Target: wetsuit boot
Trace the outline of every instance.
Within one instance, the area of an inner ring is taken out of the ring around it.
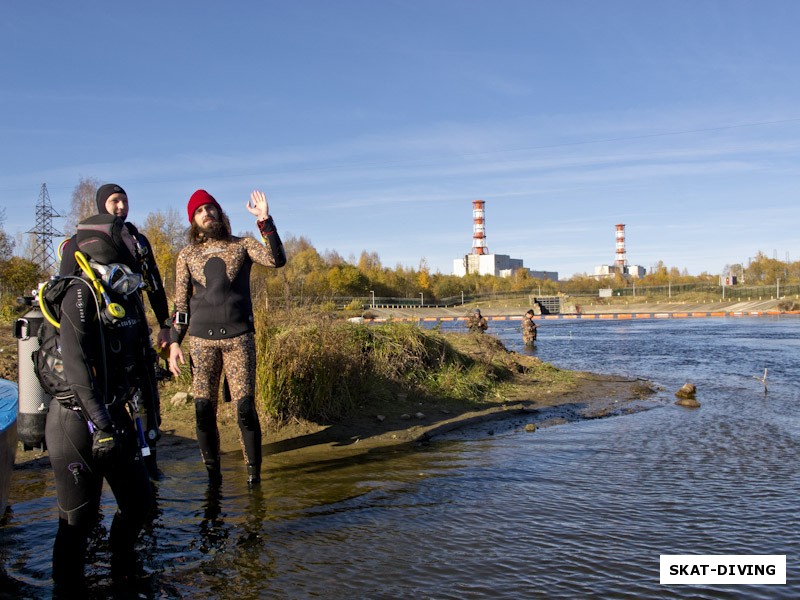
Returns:
[[[237,401],[238,422],[244,444],[245,458],[247,465],[247,484],[252,487],[261,481],[261,475],[262,451],[261,446],[262,434],[253,396],[248,395]]]
[[[220,463],[219,436],[217,428],[215,410],[210,400],[198,397],[195,401],[196,417],[196,433],[202,456],[209,478],[209,484],[213,486],[219,486],[222,482]]]
[[[54,598],[72,598],[77,597],[85,591],[85,578],[84,573],[88,542],[88,533],[86,529],[78,526],[68,524],[66,520],[60,519],[53,549],[53,557],[52,576],[55,584],[54,593]]]
[[[149,445],[150,455],[143,458],[144,464],[151,480],[158,481],[161,477],[161,473],[157,465],[156,445]]]
[[[206,460],[204,461],[207,472],[208,473],[209,485],[213,487],[219,487],[222,483],[222,479],[220,463],[218,459],[216,460]]]
[[[261,482],[261,474],[260,476],[261,464],[247,464],[247,480],[248,486],[252,487]]]

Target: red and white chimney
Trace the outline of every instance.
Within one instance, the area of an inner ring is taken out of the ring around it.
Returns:
[[[625,268],[627,264],[625,245],[625,224],[616,224],[616,253],[615,266],[621,270]]]
[[[473,231],[472,254],[484,255],[488,254],[488,248],[486,247],[485,232],[485,217],[484,206],[485,202],[482,200],[472,200],[473,212]]]

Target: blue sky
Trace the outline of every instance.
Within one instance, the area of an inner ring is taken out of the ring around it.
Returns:
[[[54,209],[67,212],[71,192],[82,176],[119,183],[129,192],[132,222],[141,224],[149,212],[174,207],[182,214],[193,190],[206,188],[228,211],[235,231],[256,230],[244,206],[252,188],[264,189],[281,234],[307,237],[319,251],[334,250],[346,258],[376,251],[385,266],[418,266],[423,257],[434,272],[451,273],[452,261],[471,250],[471,200],[485,199],[488,250],[522,259],[529,269],[558,271],[562,279],[614,261],[616,223],[625,223],[628,261],[648,268],[658,261],[695,273],[719,273],[727,263],[745,262],[759,250],[783,260],[799,260],[800,123],[800,2],[770,0],[536,1],[373,0],[224,2],[144,2],[129,3],[43,1],[5,3],[0,14],[0,206],[6,209],[5,231],[13,234],[33,228],[40,185],[46,182]]]

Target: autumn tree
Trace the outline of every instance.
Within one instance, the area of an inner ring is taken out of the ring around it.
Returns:
[[[13,240],[9,237],[5,231],[4,226],[6,216],[5,213],[5,208],[0,208],[0,262],[10,259],[13,253],[14,245]]]
[[[521,268],[514,271],[511,277],[511,285],[512,291],[525,291],[530,290],[534,282],[534,280],[528,269]]]
[[[430,294],[432,290],[432,284],[430,272],[426,259],[422,258],[420,262],[419,269],[417,273],[416,280],[419,287],[420,291],[429,293]]]
[[[303,298],[327,295],[328,290],[327,279],[327,266],[324,259],[316,250],[307,238],[290,236],[283,242],[287,257],[287,264],[281,270],[285,275],[293,294]]]
[[[371,276],[372,274],[376,273],[382,269],[381,262],[376,252],[369,253],[365,250],[363,250],[360,255],[357,265],[358,269],[367,276]]]
[[[40,267],[34,262],[24,258],[13,256],[5,261],[0,261],[0,279],[3,283],[3,291],[18,295],[26,295],[31,293],[31,291],[37,287],[42,275]]]
[[[159,211],[148,214],[144,225],[141,229],[141,233],[147,237],[151,245],[155,261],[159,269],[168,297],[174,291],[177,254],[186,243],[186,228],[179,212],[173,208],[163,211]]]
[[[750,284],[775,285],[778,279],[786,280],[787,272],[787,264],[781,261],[767,257],[763,252],[759,251],[744,271],[745,277]]]
[[[73,190],[71,198],[70,210],[65,223],[65,235],[70,236],[75,233],[78,224],[84,219],[97,213],[96,196],[97,190],[100,185],[99,179],[94,178],[81,178],[79,182]]]
[[[462,291],[466,291],[460,277],[452,275],[435,275],[433,278],[433,282],[432,291],[436,298],[441,299],[459,296]]]
[[[330,289],[334,295],[347,296],[357,296],[366,295],[369,289],[368,285],[370,281],[353,265],[346,263],[329,268],[327,279]]]

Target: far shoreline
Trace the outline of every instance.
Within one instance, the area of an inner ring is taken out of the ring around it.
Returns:
[[[765,316],[800,316],[800,310],[780,310],[781,299],[770,298],[753,300],[707,301],[703,302],[689,301],[674,302],[668,301],[643,301],[639,302],[625,301],[578,303],[566,302],[560,314],[542,314],[536,309],[535,320],[580,319],[590,319],[679,318]],[[395,321],[453,321],[466,320],[476,307],[489,321],[520,320],[526,311],[534,307],[520,302],[513,306],[497,301],[475,303],[448,307],[430,306],[392,306],[386,305],[366,306],[359,319],[378,322]]]

